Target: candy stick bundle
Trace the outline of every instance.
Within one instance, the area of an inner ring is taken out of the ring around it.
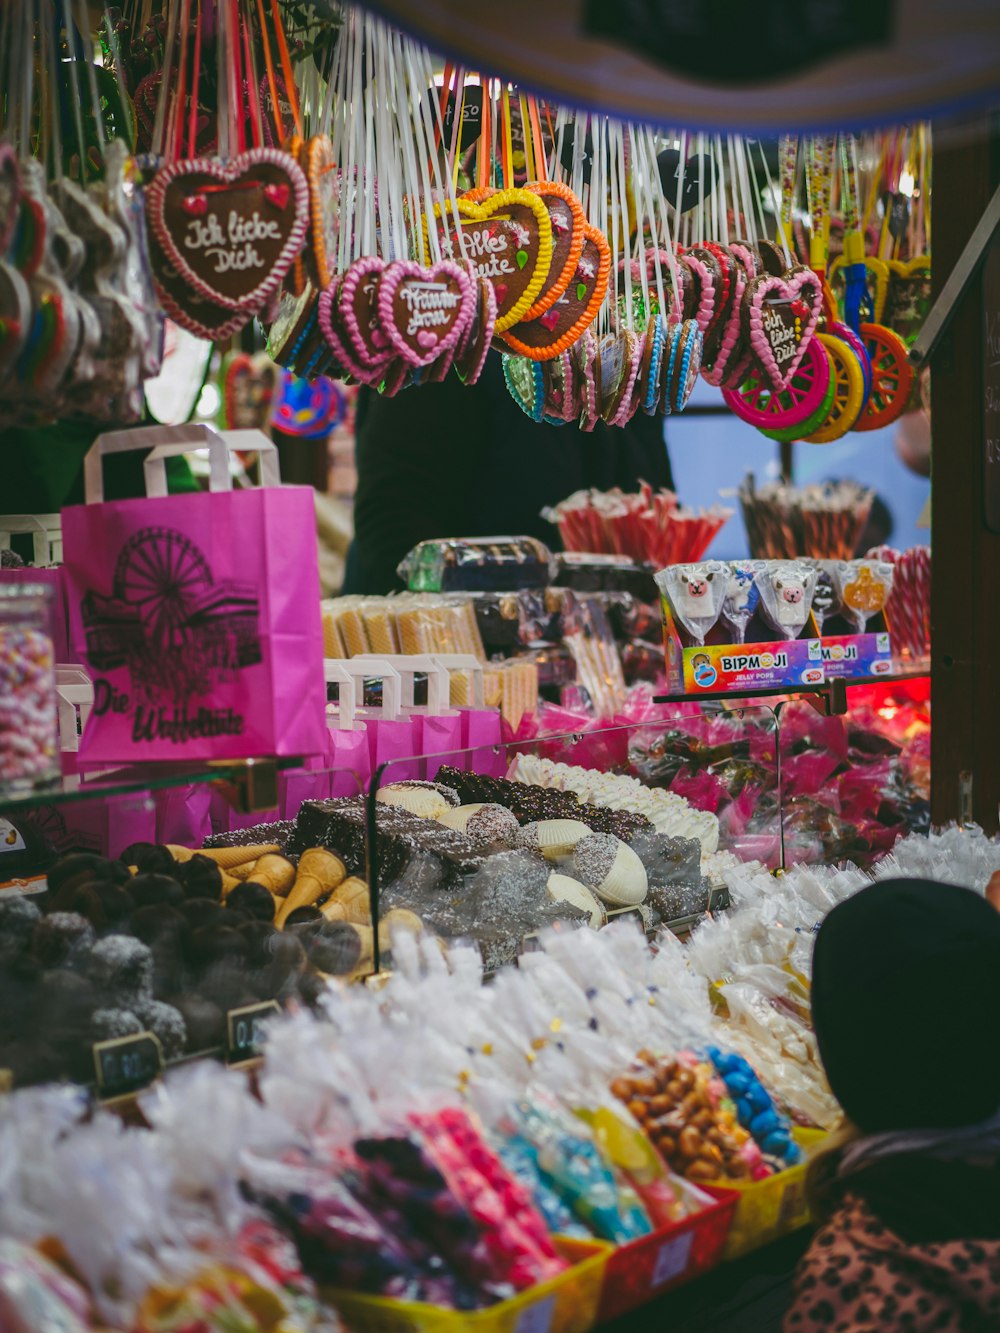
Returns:
[[[869,552],[869,557],[892,564],[894,568],[892,591],[887,604],[887,613],[895,647],[914,658],[924,658],[930,653],[930,599],[931,553],[928,547],[913,547],[902,553],[888,546],[880,546]]]
[[[791,559],[804,556],[816,559],[850,559],[854,554],[871,510],[874,493],[851,481],[832,482],[796,488],[782,482],[769,483],[757,489],[753,474],[748,474],[740,488],[738,494],[752,556],[763,559]]]
[[[650,563],[660,566],[697,560],[701,558],[718,532],[733,512],[720,506],[698,511],[682,508],[673,492],[663,489],[656,492],[644,482],[637,494],[627,494],[616,488],[608,492],[578,491],[546,514],[558,527],[566,551],[623,555],[639,563]]]

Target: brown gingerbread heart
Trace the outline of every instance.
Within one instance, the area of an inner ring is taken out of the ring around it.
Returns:
[[[259,309],[274,292],[302,248],[308,224],[309,190],[301,169],[291,157],[275,149],[252,149],[227,163],[210,158],[176,162],[162,169],[145,192],[150,226],[171,266],[186,279],[196,293],[216,306],[234,311]]]

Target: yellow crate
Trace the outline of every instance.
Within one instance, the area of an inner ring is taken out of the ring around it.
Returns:
[[[793,1136],[805,1152],[803,1161],[764,1180],[745,1185],[727,1181],[724,1186],[738,1191],[740,1195],[724,1254],[724,1260],[732,1260],[806,1225],[809,1220],[809,1210],[806,1198],[805,1181],[809,1155],[826,1136],[823,1131],[811,1129],[796,1129]]]
[[[475,1312],[456,1311],[423,1303],[400,1301],[329,1288],[322,1292],[324,1299],[335,1306],[353,1333],[474,1333],[585,1333],[596,1325],[605,1268],[613,1247],[604,1244],[559,1238],[555,1244],[572,1266],[556,1277],[497,1305]]]

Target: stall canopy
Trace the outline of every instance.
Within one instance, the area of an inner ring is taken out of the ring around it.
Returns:
[[[379,0],[371,7],[435,49],[477,71],[500,75],[561,102],[663,126],[767,133],[878,125],[959,112],[1000,103],[1000,1],[984,0],[760,0],[752,5],[729,0],[518,0]]]

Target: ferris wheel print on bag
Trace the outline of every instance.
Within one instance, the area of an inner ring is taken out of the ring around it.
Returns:
[[[231,680],[243,669],[262,662],[259,628],[259,602],[255,587],[230,581],[216,582],[201,550],[187,535],[167,527],[150,527],[137,531],[123,545],[118,555],[111,594],[107,597],[91,590],[84,598],[81,609],[89,662],[96,671],[111,671],[127,665],[135,696],[161,702],[165,694],[181,705],[193,695],[208,694],[216,684]]]

